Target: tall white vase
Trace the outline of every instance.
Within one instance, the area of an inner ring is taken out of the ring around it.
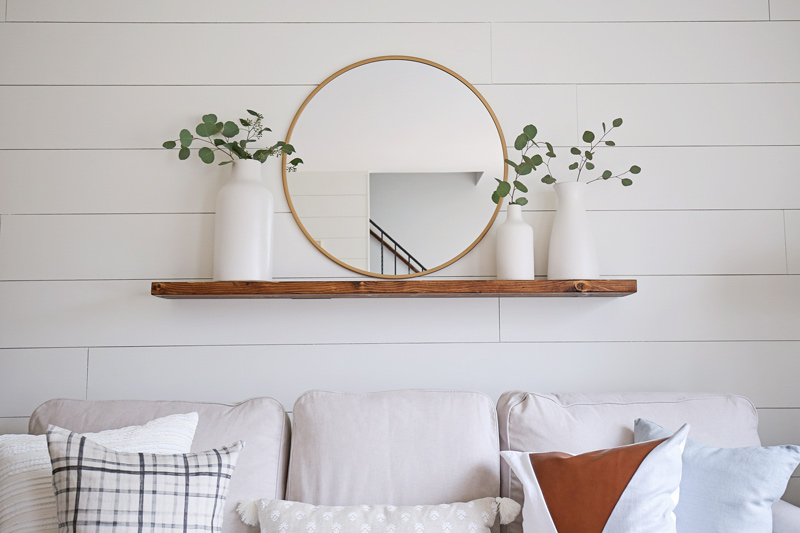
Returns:
[[[586,184],[581,182],[563,182],[554,185],[558,200],[558,205],[552,229],[549,250],[548,270],[547,277],[552,280],[595,279],[599,278],[599,270],[596,249],[584,202]]]
[[[504,280],[533,280],[535,276],[534,271],[534,236],[532,227],[522,219],[522,209],[520,205],[510,203],[507,207],[507,216],[505,222],[498,227],[496,234],[496,261],[497,279]]]
[[[216,203],[213,275],[214,281],[229,280],[272,280],[272,270],[273,196],[262,180],[261,163],[255,160],[238,160],[232,164],[231,180],[219,190]]]

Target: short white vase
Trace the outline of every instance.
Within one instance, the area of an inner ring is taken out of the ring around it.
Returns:
[[[596,249],[584,202],[586,184],[581,182],[564,182],[553,185],[559,201],[553,224],[550,241],[547,277],[552,280],[590,279],[599,279],[599,270]]]
[[[230,181],[223,186],[217,193],[215,222],[213,276],[214,281],[233,280],[267,281],[272,279],[273,195],[262,180],[261,163],[256,160],[238,160],[233,163]]]
[[[504,280],[531,280],[535,279],[534,266],[534,237],[533,228],[522,219],[522,209],[520,205],[510,203],[507,207],[507,216],[505,222],[498,227],[496,234],[496,263],[497,279]]]

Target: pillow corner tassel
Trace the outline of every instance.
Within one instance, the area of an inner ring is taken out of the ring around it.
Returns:
[[[507,525],[514,521],[521,511],[521,505],[510,498],[505,498],[497,497],[496,500],[498,504],[498,513],[500,517],[500,521],[501,525]]]
[[[258,511],[258,506],[259,500],[242,501],[237,507],[237,511],[244,523],[251,526],[258,526],[259,522]]]

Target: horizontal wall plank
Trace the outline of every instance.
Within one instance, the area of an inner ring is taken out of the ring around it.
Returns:
[[[500,299],[501,321],[501,340],[509,342],[542,341],[597,341],[694,341],[717,340],[799,340],[800,336],[797,326],[800,314],[797,302],[800,297],[800,276],[753,276],[643,277],[638,280],[638,294],[618,299],[565,299],[552,300],[512,298]]]
[[[33,24],[19,23],[0,26],[0,49],[25,49],[25,61],[14,60],[13,54],[0,55],[0,84],[161,85],[317,84],[340,68],[369,57],[397,54],[400,49],[405,55],[420,56],[447,66],[474,83],[489,83],[491,79],[491,52],[489,24],[295,24],[216,24],[213,28],[213,43],[245,43],[251,53],[232,54],[229,46],[208,46],[203,48],[201,64],[214,66],[200,69],[196,61],[179,59],[187,43],[199,43],[209,40],[209,26],[201,24]],[[269,53],[275,49],[289,50],[293,53]],[[269,59],[257,59],[259,51]]]
[[[744,342],[740,343],[512,343],[384,344],[378,349],[370,345],[337,345],[99,348],[90,350],[89,399],[185,399],[208,401],[236,401],[255,396],[272,396],[289,410],[298,396],[310,388],[353,392],[421,388],[482,391],[496,400],[507,389],[547,392],[662,391],[699,391],[743,394],[759,405],[800,405],[800,394],[793,381],[800,364],[796,355],[799,342]],[[169,377],[187,368],[193,368],[192,379],[175,381]],[[150,369],[157,367],[163,370],[154,374]]]
[[[150,281],[65,281],[61,282],[0,282],[0,342],[3,347],[29,347],[262,344],[337,343],[485,342],[498,340],[498,304],[493,298],[436,299],[238,300],[166,300],[150,296]]]
[[[800,445],[800,409],[792,408],[769,409],[759,408],[759,434],[762,441],[762,445],[766,446],[792,444],[796,444]]]
[[[790,210],[784,212],[785,220],[787,259],[788,272],[791,274],[800,274],[800,210]]]
[[[84,347],[75,349],[19,350],[0,350],[0,417],[26,417],[39,405],[49,399],[59,397],[82,399],[86,397],[87,375],[87,351]]]
[[[715,0],[700,2],[689,0],[677,0],[666,5],[634,0],[620,0],[600,5],[590,0],[567,0],[559,2],[514,0],[493,3],[449,0],[432,3],[422,0],[409,0],[401,4],[381,4],[360,0],[344,0],[333,4],[321,0],[295,3],[280,3],[274,0],[247,0],[239,2],[235,11],[210,0],[175,0],[168,2],[144,0],[133,5],[99,0],[84,0],[80,2],[55,2],[51,0],[9,0],[9,21],[124,22],[332,22],[401,22],[562,21],[739,20],[765,20],[769,17],[767,0]]]
[[[207,279],[212,275],[214,214],[163,214],[135,215],[116,214],[112,215],[4,215],[0,243],[0,280]],[[730,274],[786,274],[786,257],[783,211],[752,211],[597,211],[587,214],[595,236],[602,276]],[[280,279],[315,277],[352,276],[318,252],[300,231],[290,213],[277,213],[275,217],[274,276]],[[470,253],[471,258],[443,275],[452,276],[494,276],[495,233],[491,230],[484,238],[484,245]],[[546,275],[550,231],[554,217],[554,212],[524,212],[525,219],[534,229],[536,273]],[[351,238],[328,242],[331,253],[338,257],[353,257],[355,242]],[[506,219],[502,212],[495,222],[496,227]]]
[[[800,82],[800,61],[764,60],[768,58],[779,58],[800,48],[800,24],[793,22],[754,22],[743,24],[715,23],[591,24],[494,24],[492,29],[493,65],[492,78],[494,83],[729,83],[755,82]],[[600,45],[603,53],[592,53]]]
[[[599,131],[601,122],[610,122],[613,118],[622,117],[625,121],[618,132],[614,132],[618,145],[651,146],[789,145],[800,145],[800,129],[795,126],[800,120],[800,106],[794,105],[800,98],[800,84],[755,84],[679,85],[598,85],[578,87],[579,129]]]
[[[770,10],[770,16],[771,20],[800,20],[800,4],[795,0],[770,0],[769,4]]]
[[[800,207],[800,183],[793,162],[800,159],[800,146],[679,147],[619,147],[598,149],[594,158],[598,169],[593,173],[582,173],[581,182],[594,179],[607,169],[617,173],[624,171],[634,164],[642,168],[642,173],[634,177],[634,186],[624,187],[617,181],[592,183],[586,196],[586,207],[591,210],[701,209],[795,209]],[[557,205],[556,196],[552,187],[539,181],[547,170],[541,169],[531,177],[522,178],[530,191],[525,209],[555,209]],[[556,148],[558,157],[552,162],[553,175],[560,181],[575,179],[575,173],[565,168],[575,160],[567,148]]]
[[[19,418],[0,418],[0,435],[9,434],[27,434],[28,428],[29,417],[21,417]]]
[[[177,139],[181,128],[193,130],[205,113],[213,112],[224,120],[235,120],[246,115],[246,108],[257,110],[265,115],[264,125],[273,129],[273,133],[266,133],[263,139],[265,145],[284,138],[295,112],[313,88],[304,86],[202,87],[177,87],[1,86],[0,91],[0,108],[5,120],[16,125],[15,131],[0,131],[0,149],[112,149],[151,148],[161,150],[162,143],[169,139]],[[81,124],[80,135],[53,134],[44,136],[41,131],[42,124],[48,124],[57,116],[60,123]],[[180,162],[174,149],[171,153],[175,165],[186,164],[196,168],[204,165],[194,155],[191,161]],[[109,127],[109,117],[114,117],[114,127]],[[113,163],[106,171],[113,170]],[[19,105],[23,100],[27,106]]]
[[[160,277],[173,278],[210,278],[213,250],[213,215],[169,215],[79,215],[3,216],[3,233],[0,242],[0,278],[7,280],[86,279],[151,279]]]
[[[213,213],[217,191],[229,176],[229,168],[201,164],[197,161],[178,162],[173,151],[153,150],[0,150],[0,214],[175,213]],[[741,147],[618,147],[599,151],[595,157],[599,169],[621,170],[635,163],[643,169],[632,187],[624,188],[617,182],[592,184],[586,199],[588,210],[698,209],[800,209],[800,184],[792,161],[800,160],[800,147],[745,146]],[[523,179],[529,189],[527,210],[555,210],[557,203],[553,188],[540,182],[540,173]],[[272,159],[262,166],[264,179],[273,193],[276,212],[289,212],[284,196],[279,163]],[[572,175],[564,168],[573,161],[566,148],[561,148],[559,157],[552,162],[556,177],[564,181]]]

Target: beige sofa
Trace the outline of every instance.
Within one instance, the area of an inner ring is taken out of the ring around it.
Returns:
[[[649,418],[672,430],[689,421],[693,439],[715,446],[732,447],[759,445],[757,414],[752,404],[742,396],[701,394],[542,394],[522,392],[504,392],[496,406],[486,394],[471,392],[406,390],[361,394],[309,391],[295,402],[292,424],[279,402],[269,398],[252,399],[235,405],[185,402],[51,400],[36,409],[30,420],[29,433],[41,434],[50,423],[82,433],[139,424],[162,415],[197,411],[200,418],[192,449],[200,451],[242,440],[248,443],[240,457],[230,486],[223,527],[224,533],[253,533],[257,530],[240,522],[234,508],[239,502],[263,497],[310,502],[319,505],[388,504],[405,505],[446,503],[502,495],[522,501],[522,490],[499,459],[499,450],[584,452],[633,442],[632,421],[638,417]],[[780,500],[773,507],[775,533],[800,532],[800,509]],[[508,533],[522,533],[520,520],[508,526]]]

